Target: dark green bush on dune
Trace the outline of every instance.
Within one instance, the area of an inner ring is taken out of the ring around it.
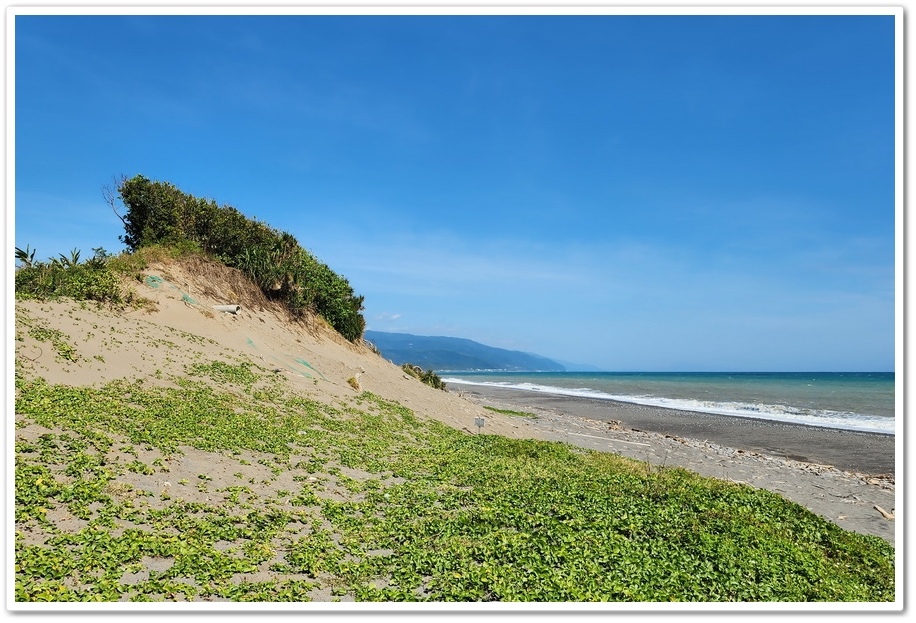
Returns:
[[[244,272],[271,298],[283,301],[296,317],[310,311],[320,315],[347,340],[355,341],[362,337],[365,323],[362,313],[364,297],[356,295],[347,280],[333,271],[301,246],[294,236],[247,217],[232,206],[219,206],[214,200],[195,197],[166,182],[153,182],[141,175],[120,182],[118,192],[128,211],[123,218],[125,233],[121,240],[133,251],[145,246],[159,244],[188,246]]]
[[[200,253],[244,272],[270,299],[282,301],[296,318],[311,312],[321,316],[347,340],[356,341],[362,337],[366,325],[362,313],[364,297],[356,295],[349,282],[303,248],[292,235],[245,216],[234,207],[217,205],[216,201],[195,197],[166,182],[153,182],[140,175],[120,181],[117,191],[127,211],[121,218],[126,232],[121,238],[131,255],[109,256],[103,249],[96,249],[93,257],[81,264],[78,250],[74,249],[69,257],[63,255],[48,262],[35,261],[35,250],[16,248],[16,258],[19,264],[15,277],[16,296],[20,298],[40,298],[67,297],[119,305],[130,302],[131,293],[121,290],[120,277],[136,268],[128,258],[141,248],[162,247],[173,253]],[[107,197],[114,209],[113,193]]]

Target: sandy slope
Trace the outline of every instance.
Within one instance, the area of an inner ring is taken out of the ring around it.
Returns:
[[[115,379],[139,379],[152,384],[164,383],[171,374],[180,374],[186,364],[224,360],[230,364],[241,358],[288,377],[292,386],[314,399],[332,403],[358,394],[347,379],[356,378],[361,388],[409,407],[418,415],[437,419],[455,428],[475,431],[475,417],[484,417],[486,432],[514,437],[529,436],[518,419],[493,413],[454,394],[434,389],[409,376],[364,345],[348,343],[319,319],[292,323],[283,309],[271,302],[233,270],[210,264],[197,263],[187,266],[155,264],[144,272],[144,279],[131,285],[138,294],[155,302],[154,309],[120,311],[69,302],[16,302],[16,360],[27,375],[36,374],[51,383],[98,386]],[[51,344],[29,335],[28,326],[43,326],[61,331],[77,354],[76,362],[57,357]],[[213,305],[242,304],[237,314],[215,311]]]

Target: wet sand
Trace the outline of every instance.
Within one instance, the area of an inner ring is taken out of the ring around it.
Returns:
[[[598,399],[548,395],[540,392],[485,386],[451,384],[448,389],[478,404],[532,413],[534,418],[518,417],[518,425],[533,437],[569,443],[585,448],[611,452],[656,465],[686,468],[700,474],[774,491],[848,530],[879,536],[895,544],[895,436],[865,433],[666,409]]]
[[[454,384],[449,390],[505,401],[523,407],[550,409],[573,416],[608,422],[619,422],[621,427],[710,442],[728,447],[811,463],[833,466],[842,470],[867,474],[895,477],[895,437],[891,435],[866,433],[775,422],[767,420],[724,416],[661,408],[597,399],[549,395],[538,392],[491,387]]]

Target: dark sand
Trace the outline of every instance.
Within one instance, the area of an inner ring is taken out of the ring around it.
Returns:
[[[682,437],[804,462],[828,465],[847,471],[895,477],[895,437],[891,435],[865,433],[774,422],[766,420],[715,415],[638,405],[607,400],[549,395],[538,392],[479,386],[453,385],[450,390],[476,394],[534,408],[550,409],[574,416],[609,422],[618,421],[622,427]]]
[[[651,464],[685,468],[700,474],[774,491],[848,530],[875,535],[895,544],[895,436],[873,434],[658,408],[599,399],[554,396],[538,392],[487,386],[451,384],[448,389],[482,405],[533,413],[537,418],[518,418],[519,425],[535,437],[564,442],[586,448],[616,453]]]

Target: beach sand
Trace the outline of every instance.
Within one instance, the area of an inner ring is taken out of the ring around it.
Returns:
[[[483,406],[533,413],[537,418],[516,418],[532,437],[564,442],[584,448],[611,452],[659,466],[681,467],[705,476],[741,483],[776,492],[848,530],[879,536],[895,544],[895,519],[888,518],[879,508],[893,516],[895,505],[895,437],[888,435],[863,433],[666,409],[597,399],[547,395],[543,393],[498,387],[451,384],[449,390]]]

